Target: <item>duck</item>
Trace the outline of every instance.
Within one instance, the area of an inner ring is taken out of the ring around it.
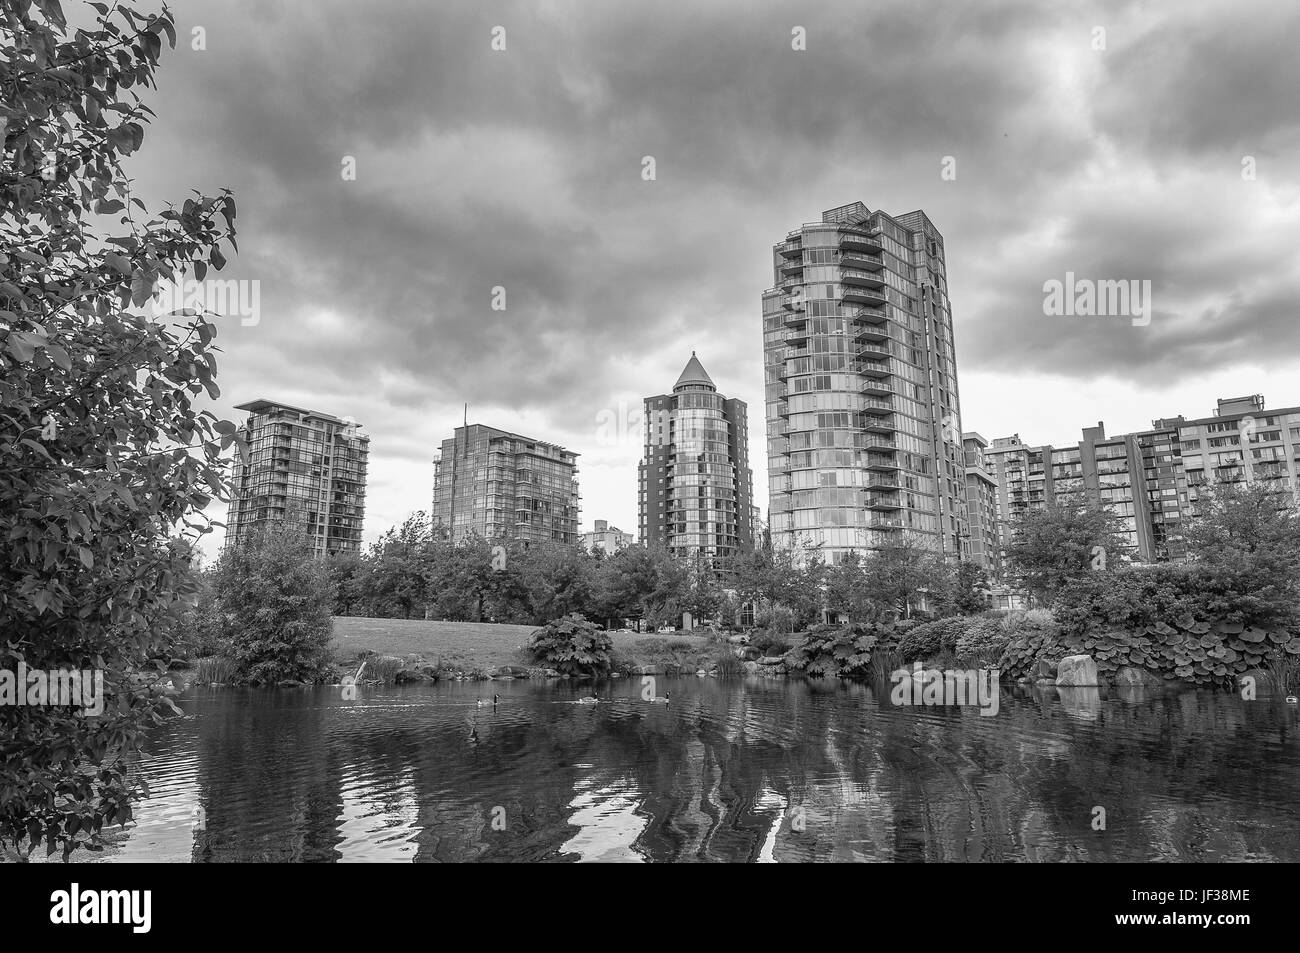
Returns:
[[[666,692],[664,696],[650,699],[651,703],[658,703],[667,704],[669,703],[670,695],[672,693]]]
[[[591,695],[580,698],[576,703],[579,704],[596,704],[600,701],[595,695]]]
[[[486,707],[490,705],[493,707],[497,707],[499,700],[499,694],[493,694],[491,701],[481,698],[476,701],[476,707]]]

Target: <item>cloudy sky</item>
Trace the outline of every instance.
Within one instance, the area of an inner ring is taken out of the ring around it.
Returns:
[[[691,2],[251,2],[176,0],[179,45],[165,55],[152,105],[159,116],[129,169],[152,204],[229,186],[237,194],[241,253],[222,276],[260,280],[259,322],[222,321],[221,411],[262,396],[358,419],[372,438],[366,539],[430,503],[433,453],[470,406],[470,419],[561,443],[580,453],[584,527],[599,517],[634,531],[639,430],[609,424],[636,414],[643,396],[668,390],[694,348],[723,392],[749,401],[758,499],[766,500],[759,293],[772,284],[771,246],[825,209],[855,201],[897,213],[923,207],[946,238],[965,430],[1063,445],[1100,419],[1112,433],[1144,428],[1154,416],[1207,415],[1217,397],[1262,392],[1271,407],[1300,405],[1300,139],[1299,6],[1255,3],[823,2]],[[1044,315],[1044,282],[1076,276],[1151,281],[1152,320]],[[506,290],[506,310],[491,308],[496,286]],[[645,156],[654,157],[654,180],[642,178]],[[493,50],[495,27],[504,28],[505,50]]]

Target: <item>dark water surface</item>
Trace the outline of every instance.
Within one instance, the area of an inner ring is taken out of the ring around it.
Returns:
[[[656,691],[673,695],[668,705],[643,702],[639,678],[601,683],[599,705],[574,705],[592,683],[521,681],[370,689],[347,702],[338,688],[291,690],[192,689],[179,699],[186,715],[159,729],[145,770],[154,796],[137,810],[138,823],[98,856],[103,860],[228,861],[921,861],[1300,860],[1300,717],[1277,698],[1247,702],[1229,693],[1003,689],[997,715],[981,716],[975,707],[894,707],[885,693],[855,683],[660,677]],[[494,691],[502,696],[498,709],[475,707],[475,700]],[[1105,809],[1105,830],[1093,830],[1097,806]]]

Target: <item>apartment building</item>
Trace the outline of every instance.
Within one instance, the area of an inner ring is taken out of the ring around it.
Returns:
[[[274,524],[298,526],[311,542],[318,557],[339,553],[360,553],[365,505],[369,437],[360,433],[357,422],[263,398],[236,406],[249,414],[240,431],[250,450],[247,462],[236,456],[231,479],[231,496],[227,514],[226,544],[235,545],[260,528]]]
[[[774,546],[818,544],[831,564],[850,552],[865,553],[906,531],[953,559],[969,554],[966,481],[953,327],[946,277],[946,254],[942,236],[922,210],[895,217],[858,202],[824,212],[820,221],[794,228],[773,249],[774,286],[762,294],[770,529]]]
[[[982,435],[972,432],[962,434],[964,452],[966,500],[969,534],[969,558],[982,567],[994,578],[1000,578],[1002,571],[1002,563],[997,534],[997,498],[998,484],[986,455],[990,444]]]
[[[749,466],[747,404],[721,394],[693,351],[670,393],[644,398],[644,455],[638,467],[638,503],[640,539],[647,544],[661,545],[677,556],[703,555],[720,561],[753,547],[752,471]]]
[[[553,541],[571,544],[579,543],[578,523],[580,502],[577,474],[577,454],[555,444],[479,424],[468,424],[454,429],[453,436],[443,441],[436,461],[431,521],[457,543],[474,534],[489,539],[518,539],[526,542]]]
[[[634,535],[623,531],[611,525],[605,520],[595,520],[593,530],[581,534],[580,541],[584,549],[593,552],[598,549],[610,554],[614,553],[623,548],[632,545],[635,541]]]

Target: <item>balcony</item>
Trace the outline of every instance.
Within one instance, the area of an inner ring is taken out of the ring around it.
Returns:
[[[853,269],[842,267],[840,273],[840,281],[846,285],[861,286],[878,289],[885,287],[884,275],[861,269]]]
[[[866,459],[866,466],[868,470],[885,471],[897,471],[902,469],[901,465],[894,454],[873,453],[868,453]]]
[[[883,470],[869,471],[866,477],[865,486],[867,490],[880,489],[896,489],[900,487],[900,482],[897,475]]]
[[[881,415],[875,416],[866,416],[863,428],[869,432],[894,434],[898,429],[896,425],[893,412]]]
[[[802,246],[801,235],[787,240],[777,246],[777,252],[782,256],[788,258],[797,257],[801,257],[802,253]]]
[[[889,360],[867,360],[858,362],[853,366],[857,372],[865,376],[871,377],[882,378],[892,376],[891,366]]]
[[[867,529],[880,530],[900,530],[904,528],[903,521],[899,518],[874,518],[867,521],[865,525]]]
[[[851,323],[857,324],[878,323],[887,320],[888,316],[886,310],[882,307],[863,307],[856,310],[851,317]]]
[[[791,259],[781,263],[779,267],[779,271],[782,276],[798,272],[802,272],[804,266],[801,259]]]
[[[883,269],[883,259],[879,256],[861,254],[849,252],[841,255],[839,264],[845,268],[852,268],[876,271]]]
[[[891,385],[886,381],[882,379],[868,379],[863,384],[860,389],[862,393],[869,394],[874,396],[893,395],[894,391]]]
[[[873,510],[898,510],[902,508],[896,490],[894,492],[880,493],[867,493],[866,498],[866,508]]]
[[[891,400],[887,400],[874,398],[869,398],[864,401],[864,407],[869,410],[877,410],[889,412],[893,412],[894,408]]]
[[[862,364],[884,362],[893,356],[889,347],[890,341],[885,341],[875,344],[866,344],[856,352],[855,356],[863,359]]]
[[[794,330],[788,333],[785,339],[787,345],[798,348],[811,337],[809,332],[805,326],[802,330]],[[794,356],[787,352],[787,357]]]
[[[859,329],[852,337],[855,344],[881,344],[892,340],[887,325],[868,325]]]
[[[802,301],[797,302],[791,297],[787,297],[782,301],[781,306],[783,310],[799,313],[803,313],[806,307]]]
[[[869,452],[886,453],[892,454],[897,451],[897,442],[892,438],[873,434],[864,438],[864,442],[857,446]]]
[[[840,232],[839,243],[841,250],[862,251],[877,255],[881,253],[882,247],[877,233],[868,234],[863,232],[845,230]]]
[[[784,327],[792,330],[806,323],[808,319],[806,314],[802,312],[796,312],[784,317],[783,322]]]
[[[883,305],[886,299],[883,293],[874,289],[845,285],[842,288],[841,301],[848,303],[860,303],[872,305]]]

